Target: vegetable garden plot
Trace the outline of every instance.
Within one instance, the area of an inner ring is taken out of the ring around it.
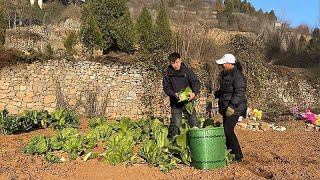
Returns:
[[[159,119],[153,119],[141,120],[134,122],[127,118],[123,118],[114,123],[109,123],[105,120],[101,118],[92,118],[89,123],[89,132],[86,134],[75,128],[66,128],[56,131],[54,135],[50,136],[36,136],[30,140],[23,150],[24,153],[42,155],[49,161],[54,162],[62,162],[68,159],[73,159],[80,158],[87,161],[93,158],[97,158],[101,161],[114,165],[121,164],[128,164],[132,165],[138,163],[146,163],[152,166],[158,167],[165,172],[175,168],[179,162],[189,166],[191,161],[190,153],[187,138],[188,125],[184,123],[180,130],[182,133],[171,140],[167,139],[168,129]],[[100,152],[96,151],[98,144],[104,146],[104,151]]]
[[[178,164],[176,168],[168,173],[161,173],[159,166],[149,165],[137,154],[137,164],[129,164],[126,166],[123,162],[116,166],[104,162],[104,156],[98,156],[105,151],[106,146],[104,142],[98,142],[96,147],[91,150],[92,153],[86,153],[89,157],[87,161],[82,161],[86,154],[78,155],[76,160],[69,160],[69,154],[60,150],[56,150],[48,153],[48,160],[52,154],[59,160],[64,156],[66,161],[62,163],[51,163],[45,159],[44,154],[38,155],[27,155],[20,152],[31,139],[34,135],[41,134],[50,137],[58,131],[51,128],[40,129],[26,133],[11,135],[0,135],[0,155],[1,159],[0,164],[1,168],[0,179],[102,179],[106,177],[113,179],[134,179],[141,176],[145,179],[245,179],[284,179],[318,179],[319,175],[319,153],[317,153],[318,147],[320,140],[317,132],[306,132],[304,128],[304,122],[300,121],[295,121],[293,118],[281,123],[290,129],[282,132],[276,131],[269,131],[261,132],[244,130],[240,128],[235,129],[245,156],[243,162],[229,165],[223,168],[213,169],[204,171],[195,169],[181,163]],[[79,130],[87,135],[89,132],[88,119],[82,119],[80,122]],[[139,152],[139,143],[133,150],[134,155]],[[96,157],[93,152],[97,152]]]

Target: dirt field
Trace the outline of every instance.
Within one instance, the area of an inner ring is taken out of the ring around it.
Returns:
[[[47,162],[44,157],[38,156],[28,156],[19,152],[32,136],[36,134],[52,134],[52,129],[43,129],[17,135],[0,136],[0,179],[78,179],[163,179],[320,179],[320,136],[319,132],[306,132],[304,129],[304,123],[300,121],[288,120],[280,124],[286,126],[288,130],[283,132],[276,131],[258,132],[240,129],[236,129],[237,134],[245,156],[244,161],[238,164],[232,164],[225,168],[210,170],[197,170],[180,164],[177,169],[173,170],[166,174],[160,171],[159,168],[153,167],[143,164],[136,164],[132,166],[114,166],[106,164],[95,159],[84,162],[79,159],[74,161],[57,164]]]

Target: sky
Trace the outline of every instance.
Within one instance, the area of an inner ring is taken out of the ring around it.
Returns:
[[[310,28],[319,27],[320,25],[320,4],[320,0],[248,0],[255,8],[257,10],[262,9],[265,13],[265,11],[269,12],[272,10],[274,10],[277,17],[280,22],[288,22],[292,27],[296,27],[302,24],[307,24]]]

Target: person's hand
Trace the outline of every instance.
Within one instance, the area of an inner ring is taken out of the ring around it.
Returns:
[[[179,93],[175,93],[175,97],[180,101]]]
[[[215,98],[214,95],[210,94],[207,98],[206,101],[207,103],[211,103],[214,102]]]
[[[189,101],[190,101],[196,98],[194,97],[196,96],[195,93],[191,92],[189,94]]]
[[[235,110],[229,106],[227,109],[226,113],[226,117],[227,115],[228,117],[233,115]]]

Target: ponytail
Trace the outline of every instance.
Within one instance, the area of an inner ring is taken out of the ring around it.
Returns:
[[[240,62],[238,60],[237,62],[236,60],[235,65],[240,71],[241,72],[243,72],[243,68]]]

